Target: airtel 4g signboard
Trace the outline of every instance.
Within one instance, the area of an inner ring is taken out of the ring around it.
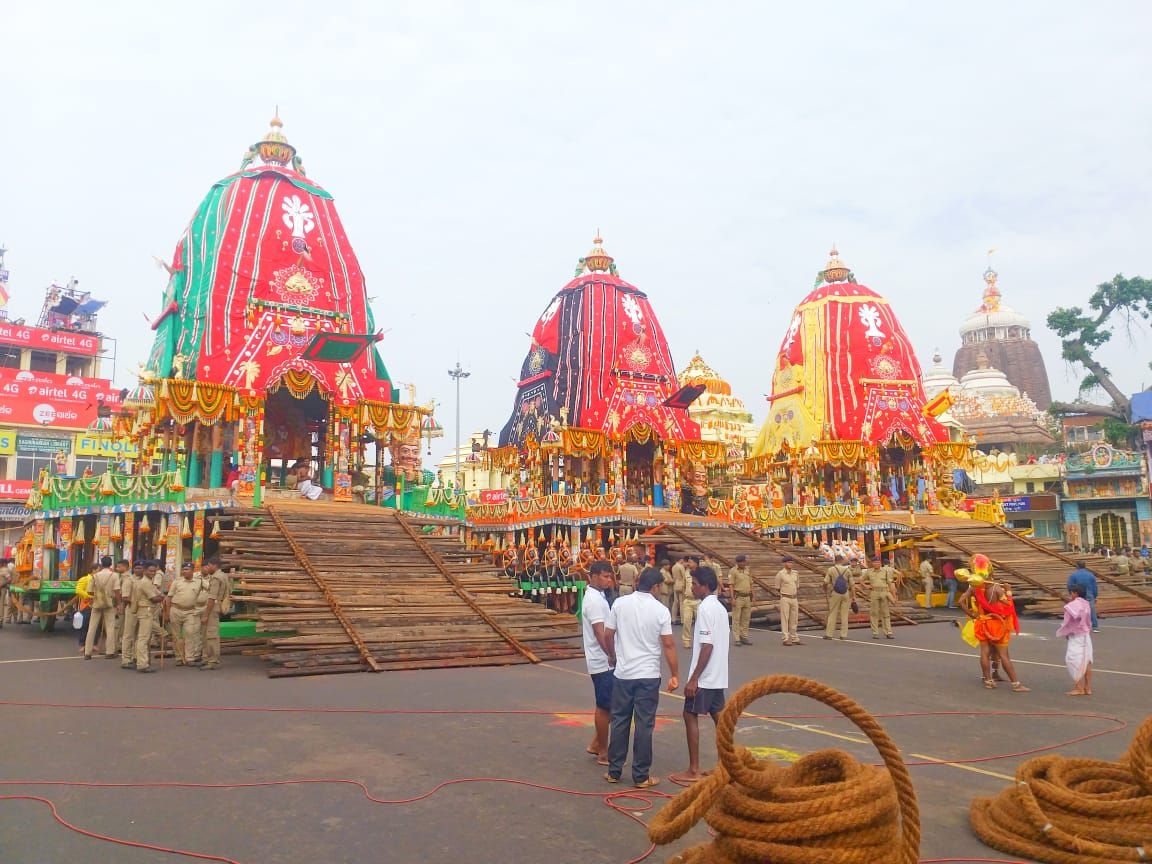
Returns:
[[[115,408],[120,404],[120,391],[107,381],[23,370],[0,369],[0,423],[7,425],[36,425],[59,428],[84,429],[97,417],[97,409],[103,403]]]

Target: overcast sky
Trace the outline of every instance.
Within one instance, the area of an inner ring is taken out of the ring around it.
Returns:
[[[1031,318],[1058,399],[1074,396],[1075,383],[1042,319],[1055,305],[1084,303],[1094,286],[1118,273],[1152,276],[1152,67],[1147,46],[1152,6],[1145,2],[894,3],[475,2],[281,3],[249,5],[203,1],[195,3],[5,3],[2,27],[4,78],[0,148],[0,242],[7,244],[12,315],[36,315],[45,285],[74,276],[109,304],[102,328],[119,340],[118,381],[147,354],[166,279],[151,256],[167,258],[210,183],[236,170],[246,146],[264,135],[275,105],[312,178],[331,191],[368,280],[378,323],[389,330],[381,348],[394,380],[416,383],[418,401],[436,398],[451,438],[456,413],[448,369],[458,358],[473,374],[464,384],[463,427],[498,430],[508,417],[531,326],[587,250],[598,226],[624,277],[649,294],[680,368],[698,348],[762,420],[773,360],[792,308],[808,292],[833,240],[859,279],[891,300],[925,366],[938,345],[951,363],[961,321],[979,304],[987,250],[993,246],[1005,302]],[[1152,383],[1147,330],[1116,341],[1104,357],[1128,392]]]

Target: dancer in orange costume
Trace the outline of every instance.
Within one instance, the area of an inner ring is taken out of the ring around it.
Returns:
[[[1008,648],[1013,632],[1019,634],[1019,622],[1010,592],[1007,588],[991,580],[992,566],[986,555],[978,554],[972,558],[972,571],[968,577],[969,587],[961,601],[962,607],[974,614],[974,634],[979,643],[980,651],[980,661],[985,687],[993,690],[996,686],[991,667],[993,655],[997,656],[1014,692],[1029,692],[1028,688],[1019,681],[1010,657]]]

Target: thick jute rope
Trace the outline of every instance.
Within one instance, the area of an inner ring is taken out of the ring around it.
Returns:
[[[1119,762],[1045,755],[1025,762],[1016,771],[1016,785],[991,798],[974,798],[970,810],[971,827],[984,843],[1000,851],[1051,864],[1089,864],[1093,862],[1152,862],[1152,717],[1147,718],[1139,728],[1126,756]]]
[[[818,864],[916,864],[920,840],[919,812],[911,779],[897,748],[876,720],[850,698],[818,682],[797,676],[777,675],[758,679],[737,690],[721,713],[716,732],[719,764],[713,773],[672,799],[649,823],[649,838],[659,846],[684,836],[702,817],[715,831],[715,839],[669,859],[669,864]],[[766,695],[787,692],[810,697],[840,712],[864,732],[883,757],[886,768],[861,764],[843,751],[829,750],[813,753],[786,767],[757,759],[747,748],[735,746],[734,735],[738,720],[750,704]]]

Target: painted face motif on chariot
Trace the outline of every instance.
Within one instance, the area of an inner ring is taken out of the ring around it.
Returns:
[[[625,295],[621,301],[621,306],[624,313],[635,326],[643,320],[643,312],[637,300],[632,295]]]
[[[802,315],[796,314],[793,318],[788,329],[784,349],[785,353],[791,347],[794,341],[802,322]]]
[[[556,314],[559,310],[562,302],[560,297],[556,297],[541,316],[540,321],[541,325],[547,324]]]
[[[299,195],[291,195],[284,198],[281,205],[283,212],[282,218],[284,223],[292,232],[292,237],[304,239],[306,234],[314,229],[315,225],[314,215],[309,204],[301,199]]]
[[[866,327],[865,336],[871,339],[884,339],[884,333],[878,328],[882,321],[878,307],[871,304],[864,304],[858,308],[858,316],[862,325]]]

